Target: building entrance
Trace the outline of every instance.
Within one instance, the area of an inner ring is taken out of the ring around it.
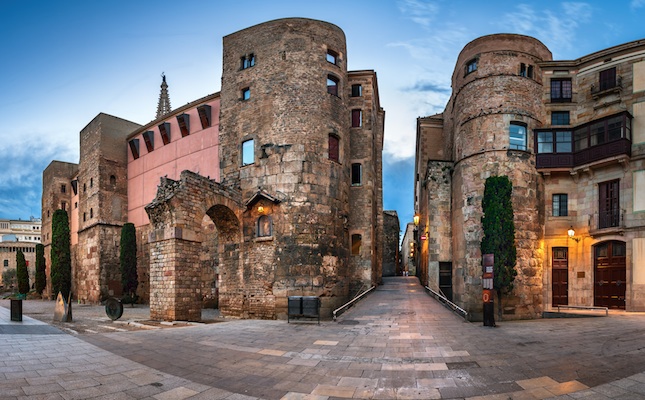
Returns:
[[[594,305],[606,307],[613,309],[625,309],[626,279],[626,249],[625,242],[615,241],[609,241],[598,244],[594,247],[594,270],[595,274],[594,283]]]
[[[568,305],[568,248],[564,247],[554,247],[552,250],[552,306],[564,305]]]

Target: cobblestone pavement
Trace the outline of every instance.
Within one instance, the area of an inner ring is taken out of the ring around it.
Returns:
[[[124,332],[63,334],[57,328],[26,317],[22,323],[9,322],[8,309],[0,310],[0,368],[0,398],[99,399],[251,399],[320,400],[348,398],[385,399],[474,399],[482,400],[513,399],[645,399],[645,314],[616,312],[607,317],[545,319],[530,321],[498,322],[498,328],[487,328],[478,323],[465,322],[431,298],[413,277],[385,278],[384,284],[340,317],[338,321],[306,322],[231,320],[223,323],[187,325],[169,329],[140,329]]]

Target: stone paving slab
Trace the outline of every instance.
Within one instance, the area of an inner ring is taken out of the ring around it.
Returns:
[[[96,334],[66,335],[41,334],[33,331],[17,335],[0,335],[0,399],[37,398],[79,399],[90,398],[117,399],[297,399],[326,400],[353,398],[378,399],[432,399],[527,400],[552,398],[561,399],[645,399],[645,315],[638,313],[611,313],[607,318],[548,319],[532,321],[498,322],[498,328],[486,328],[477,323],[467,323],[425,294],[415,277],[386,278],[384,284],[340,317],[338,322],[322,321],[320,325],[296,322],[236,320],[215,324]],[[0,307],[0,329],[12,326],[5,315]],[[18,327],[49,325],[32,321]]]

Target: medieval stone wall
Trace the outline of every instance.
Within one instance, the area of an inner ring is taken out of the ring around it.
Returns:
[[[401,238],[400,234],[401,230],[398,216],[396,210],[386,210],[384,213],[384,236],[382,253],[383,265],[382,276],[396,276],[397,272],[400,268],[399,261],[400,256],[399,251],[399,242]]]
[[[536,39],[517,35],[494,35],[477,39],[466,46],[460,55],[453,77],[454,96],[453,129],[450,135],[455,143],[453,158],[455,162],[452,189],[453,214],[452,219],[453,234],[456,238],[453,250],[453,294],[455,302],[467,310],[473,319],[479,319],[481,310],[481,254],[479,246],[483,235],[481,228],[481,203],[486,177],[507,175],[513,184],[513,203],[515,220],[518,274],[513,295],[502,303],[507,318],[534,318],[542,312],[541,286],[543,269],[543,250],[540,245],[543,234],[543,215],[539,212],[543,199],[542,179],[535,169],[532,130],[542,125],[544,118],[541,76],[537,62],[550,59],[550,52]],[[526,147],[522,149],[510,149],[509,128],[511,123],[522,123],[526,129]],[[520,76],[521,64],[532,67],[532,76]],[[475,59],[478,67],[472,72],[465,69]]]

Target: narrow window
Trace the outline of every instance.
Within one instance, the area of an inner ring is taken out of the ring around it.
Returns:
[[[521,123],[515,122],[511,122],[509,129],[509,148],[512,149],[522,150],[526,150],[526,125]]]
[[[557,79],[551,79],[550,84],[551,82],[551,102],[572,102],[572,83],[570,78],[559,78]]]
[[[93,178],[90,178],[90,188],[93,188]]]
[[[133,139],[129,141],[129,145],[132,155],[134,159],[138,159],[139,157],[139,139]]]
[[[255,57],[254,53],[250,53],[248,57],[248,63],[249,67],[251,67],[255,65]]]
[[[329,147],[328,158],[333,161],[339,162],[339,139],[337,136],[330,134],[329,137]]]
[[[476,58],[467,62],[466,66],[465,67],[465,75],[467,75],[471,73],[476,71],[478,67],[478,59]]]
[[[362,110],[358,109],[354,109],[353,111],[352,109],[352,127],[362,127]]]
[[[327,91],[328,93],[333,95],[338,96],[339,91],[338,90],[339,79],[332,75],[328,75],[327,80]]]
[[[74,204],[74,208],[77,209],[78,207],[78,202],[75,202]]]
[[[241,57],[241,69],[246,69],[251,67],[255,65],[255,56],[253,52],[249,54]]]
[[[93,210],[91,207],[90,212],[90,218],[93,218]]]
[[[86,214],[84,211],[83,216],[83,222],[87,221],[86,220]]]
[[[242,93],[241,98],[244,102],[245,101],[250,99],[250,88],[244,88],[243,90],[242,88]]]
[[[154,149],[154,132],[152,131],[147,131],[142,134],[148,152],[152,152]]]
[[[242,143],[242,165],[249,165],[254,163],[254,139],[249,139],[251,140],[247,140]]]
[[[271,217],[267,215],[263,215],[258,218],[257,225],[257,236],[260,237],[268,237],[272,236],[272,224]]]
[[[113,186],[117,185],[116,184],[116,177],[115,175],[111,175],[110,178],[110,184]]]
[[[362,184],[362,164],[358,163],[353,163],[351,167],[351,185],[354,186],[361,186]]]
[[[533,65],[530,65],[528,66],[527,77],[532,79],[533,77],[533,73],[534,69]]]
[[[158,127],[163,144],[166,145],[170,143],[170,123],[166,122],[162,123]]]
[[[9,261],[5,259],[4,261],[3,259],[3,263],[4,267],[8,267],[9,265]]]
[[[197,108],[200,120],[202,127],[202,129],[205,129],[211,126],[211,106],[207,105],[202,105],[198,107]]]
[[[61,193],[66,193],[66,186],[65,184],[61,184]]]
[[[352,92],[351,96],[354,97],[362,97],[362,85],[360,84],[356,84],[352,85]]]
[[[351,254],[354,255],[360,255],[362,242],[362,235],[360,234],[352,234],[351,237]]]
[[[328,50],[326,56],[326,60],[330,63],[336,65],[337,65],[338,58],[338,54],[335,52],[331,50]]]
[[[616,67],[601,71],[600,70],[599,77],[599,86],[601,91],[613,88],[617,86],[616,73]]]
[[[527,75],[527,65],[523,63],[521,63],[520,66],[520,71],[519,75],[523,77],[526,77]]]
[[[86,183],[85,182],[83,185],[83,191],[85,194],[87,187]]]
[[[552,216],[568,216],[568,194],[554,194],[552,197]]]
[[[599,215],[598,228],[616,227],[620,225],[620,207],[619,184],[619,180],[607,181],[599,184]]]
[[[66,211],[67,211],[67,204],[64,200],[62,203],[61,201],[61,210]]]
[[[189,114],[182,113],[184,114],[181,114],[176,117],[179,125],[180,131],[182,137],[188,136],[190,131],[189,126]]]
[[[570,115],[569,111],[553,111],[551,114],[551,125],[569,125],[570,123]]]

